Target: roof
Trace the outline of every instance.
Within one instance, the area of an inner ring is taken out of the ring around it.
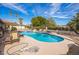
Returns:
[[[3,24],[4,24],[2,20],[0,18],[0,23]]]
[[[5,20],[0,19],[0,22],[3,23],[7,25],[11,25],[15,26],[19,24],[16,24],[18,23],[12,22]]]

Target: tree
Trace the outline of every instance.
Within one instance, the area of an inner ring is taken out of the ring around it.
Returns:
[[[39,16],[32,18],[32,19],[31,23],[32,21],[32,26],[36,28],[45,28],[46,24],[46,18],[45,18],[41,16]]]
[[[72,19],[67,25],[71,28],[72,31],[75,26],[75,23]]]
[[[10,15],[11,17],[12,15],[12,11],[11,9],[9,13]]]
[[[41,16],[39,16],[32,18],[32,19],[31,23],[32,21],[32,26],[35,28],[41,29],[39,28],[46,29],[54,29],[56,26],[56,24],[52,18],[48,19],[45,18]]]
[[[50,17],[49,19],[48,17],[47,24],[48,29],[55,29],[56,28],[56,24],[52,17]]]
[[[67,25],[73,30],[77,33],[79,33],[76,31],[79,31],[78,27],[79,29],[79,13],[77,13],[73,18]]]
[[[19,23],[21,27],[22,30],[23,21],[23,18],[19,18]]]
[[[79,22],[76,26],[77,31],[79,32]]]
[[[19,18],[19,24],[22,25],[23,23],[23,18]]]
[[[16,27],[12,27],[11,30],[12,31],[17,31],[17,28]]]
[[[15,16],[18,17],[20,15],[17,13],[15,13]]]

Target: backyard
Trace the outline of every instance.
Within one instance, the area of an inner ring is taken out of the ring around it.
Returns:
[[[62,8],[57,11],[55,11],[54,12],[54,8],[58,8],[56,7],[51,7],[54,6],[56,5],[50,3],[51,4],[46,3],[48,4],[18,4],[20,3],[14,4],[7,4],[3,3],[5,4],[0,4],[1,6],[1,11],[5,9],[7,10],[3,13],[4,12],[1,12],[3,14],[0,17],[0,54],[3,55],[79,55],[79,13],[78,11],[75,13],[72,12],[72,14],[68,13],[67,9],[63,10],[63,4],[64,6],[64,7],[68,7],[66,6],[65,5],[70,5],[65,3],[64,3],[60,5],[58,4],[57,3],[56,6],[58,5]],[[75,4],[72,4],[74,5],[73,11],[76,7],[75,6]],[[52,11],[50,10],[49,9],[53,8],[51,9],[53,9]],[[8,7],[4,6],[6,5],[10,7]],[[60,12],[63,11],[64,11],[64,12]],[[68,8],[70,8],[69,6]],[[48,9],[46,8],[50,8]],[[65,14],[63,13],[65,12]],[[52,16],[51,14],[52,12]],[[50,6],[51,5],[53,6]],[[14,7],[15,6],[17,7]]]

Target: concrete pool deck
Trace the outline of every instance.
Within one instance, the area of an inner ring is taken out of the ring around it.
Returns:
[[[8,55],[7,51],[11,46],[18,45],[20,43],[28,43],[28,46],[26,48],[28,49],[30,47],[35,46],[39,48],[38,52],[35,53],[26,51],[22,52],[17,52],[21,55],[60,55],[67,54],[67,53],[69,49],[68,44],[75,44],[75,43],[69,40],[64,37],[65,39],[63,41],[59,42],[55,43],[57,42],[54,42],[50,43],[44,42],[39,41],[27,36],[23,37],[22,36],[20,42],[18,42],[11,44],[6,45],[4,49],[4,54],[7,55]],[[12,50],[8,52],[13,52],[17,50],[19,48],[16,47],[15,46],[15,50]],[[58,34],[53,33],[56,35]],[[18,47],[20,48],[22,47]],[[62,37],[63,37],[63,36],[62,35]]]

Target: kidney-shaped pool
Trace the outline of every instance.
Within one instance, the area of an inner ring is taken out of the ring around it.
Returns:
[[[20,34],[25,36],[29,36],[39,41],[46,42],[60,42],[64,40],[65,39],[59,36],[53,35],[46,33],[34,32],[30,32],[26,31],[28,32],[21,32]]]

